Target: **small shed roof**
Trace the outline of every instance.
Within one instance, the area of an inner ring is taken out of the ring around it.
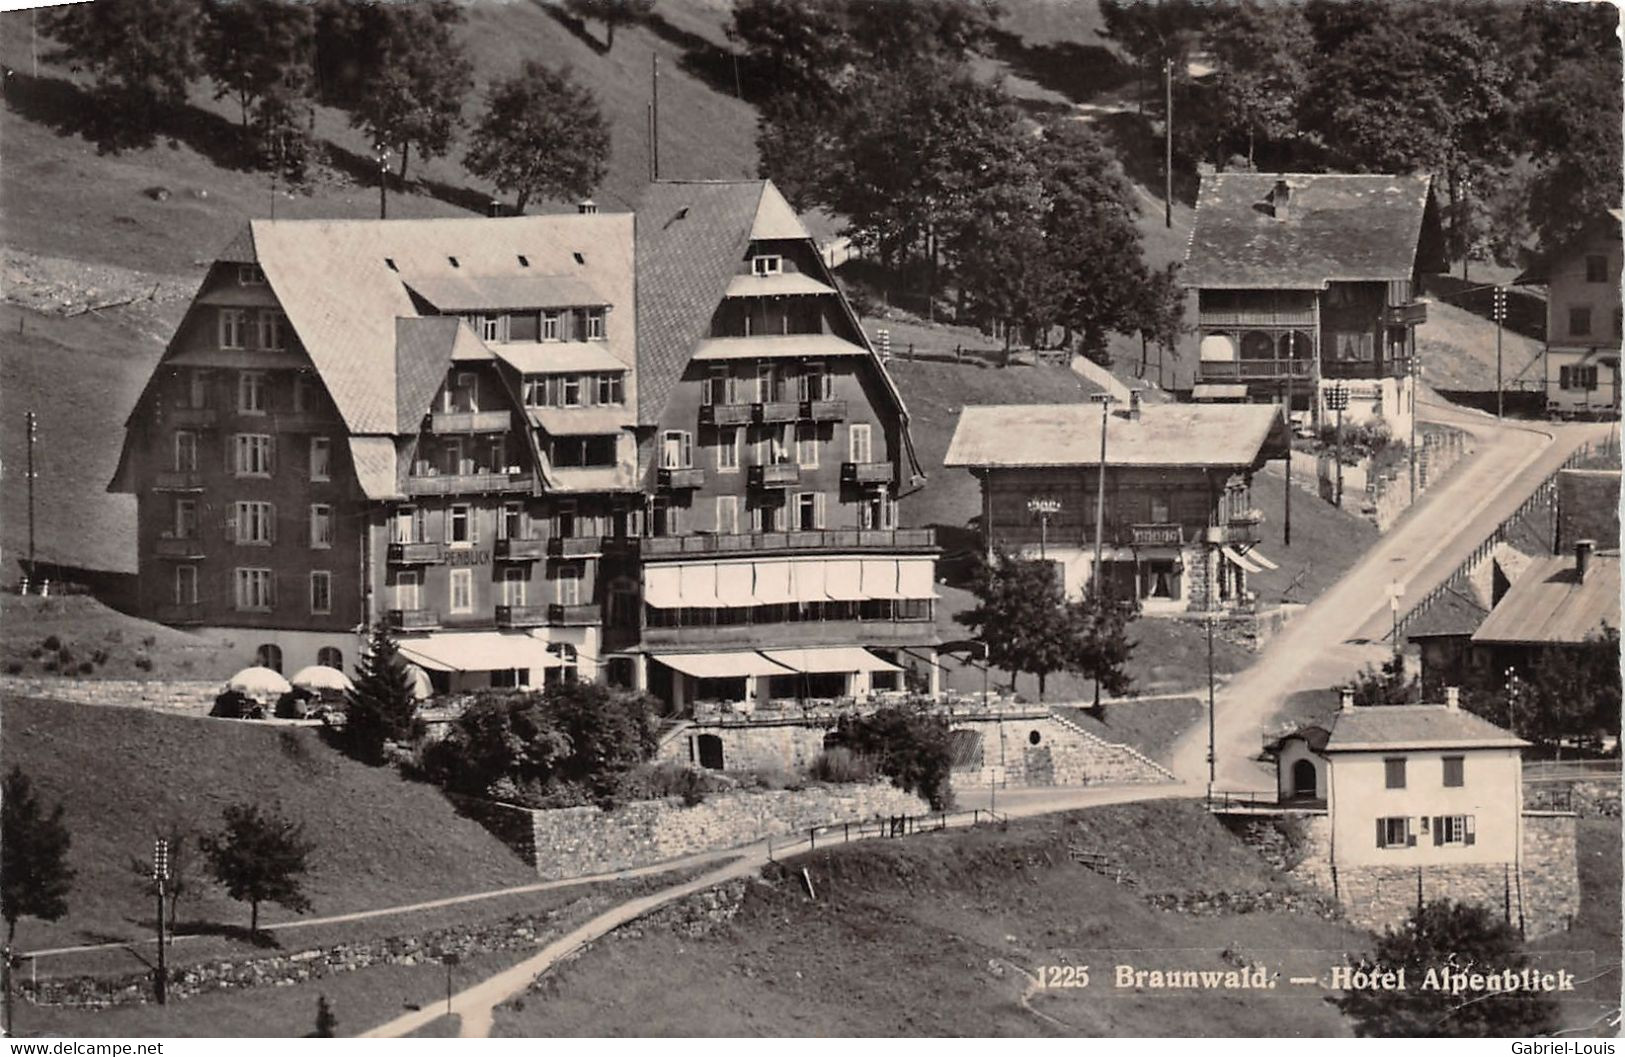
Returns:
[[[1592,556],[1583,582],[1578,574],[1574,555],[1561,555],[1532,562],[1471,637],[1474,644],[1537,645],[1577,644],[1599,631],[1604,624],[1620,627],[1620,557],[1617,553]]]

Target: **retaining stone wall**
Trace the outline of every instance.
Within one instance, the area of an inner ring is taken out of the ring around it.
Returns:
[[[834,725],[802,724],[765,724],[746,726],[711,726],[697,724],[687,728],[659,748],[656,755],[658,760],[698,766],[698,759],[691,759],[689,746],[692,738],[704,734],[714,735],[722,741],[724,769],[728,771],[783,771],[793,773],[803,773],[822,751],[824,735]]]
[[[0,695],[37,697],[93,705],[139,707],[196,715],[207,715],[221,689],[221,681],[177,680],[104,680],[18,676],[0,676]]]
[[[644,866],[702,852],[729,849],[770,836],[793,835],[817,826],[882,817],[923,814],[930,810],[925,800],[887,784],[816,787],[798,790],[758,791],[711,794],[703,803],[687,808],[676,798],[627,804],[608,812],[594,806],[543,810],[457,798],[460,809],[481,822],[532,865],[542,879],[563,879]]]

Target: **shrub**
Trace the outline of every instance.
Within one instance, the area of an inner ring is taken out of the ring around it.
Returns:
[[[53,634],[45,638],[41,644],[43,650],[49,652],[54,652],[58,650],[62,647],[62,643],[57,635]]]
[[[109,657],[108,650],[98,648],[94,650],[91,656],[91,663],[95,665],[100,665],[105,664]]]
[[[860,756],[844,746],[834,746],[821,753],[808,768],[808,777],[817,781],[833,783],[864,783],[873,781],[879,774],[874,760],[866,756]]]
[[[24,668],[23,663],[18,661],[11,661],[6,664],[5,670],[7,674],[14,675],[20,674]]]
[[[141,645],[149,649],[155,646],[157,641],[156,636],[150,635],[142,637]]]
[[[658,799],[675,796],[681,798],[685,806],[694,806],[703,802],[709,793],[725,791],[734,787],[734,783],[718,773],[694,768],[670,760],[635,768],[622,777],[615,800],[619,803]]]
[[[75,657],[70,649],[65,646],[57,651],[56,658],[60,666],[67,670],[74,663]]]
[[[153,662],[150,657],[143,655],[139,655],[134,659],[133,663],[136,668],[142,671],[150,672],[153,667]]]
[[[78,667],[79,674],[84,675],[93,674],[95,666],[92,662],[87,660],[80,663]]]
[[[920,709],[904,706],[889,706],[863,716],[846,715],[840,719],[835,734],[836,743],[859,755],[872,757],[879,771],[904,791],[915,792],[928,800],[933,809],[943,810],[951,806],[952,796],[949,779],[953,758],[950,729],[946,717]]]

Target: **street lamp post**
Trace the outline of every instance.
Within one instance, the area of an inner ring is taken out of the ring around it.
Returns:
[[[1107,441],[1110,407],[1113,400],[1109,393],[1098,393],[1090,398],[1101,404],[1102,414],[1101,445],[1098,469],[1097,496],[1094,542],[1094,561],[1091,577],[1096,589],[1104,593],[1105,585],[1102,575],[1102,546],[1104,530],[1104,509]]]
[[[165,923],[165,887],[169,871],[169,848],[167,840],[159,839],[155,841],[153,873],[155,883],[157,918],[157,964],[155,988],[155,999],[160,1004],[167,1004],[167,973]]]
[[[1497,285],[1494,290],[1493,305],[1493,313],[1496,324],[1496,376],[1497,380],[1496,397],[1497,419],[1502,420],[1504,412],[1503,356],[1503,331],[1506,314],[1506,302],[1507,292],[1504,286]]]
[[[1210,801],[1216,778],[1216,723],[1214,657],[1214,614],[1210,611],[1206,617],[1208,696],[1208,728],[1209,744],[1207,758],[1209,772],[1208,793]]]
[[[1047,561],[1047,527],[1050,518],[1058,514],[1061,508],[1061,503],[1058,498],[1034,496],[1028,499],[1027,506],[1030,513],[1039,519],[1041,527],[1041,559]]]
[[[1336,478],[1335,493],[1335,505],[1341,508],[1343,495],[1342,435],[1343,415],[1349,400],[1349,392],[1346,383],[1339,381],[1332,384],[1327,391],[1327,399],[1328,407],[1336,412],[1335,437]]]
[[[1391,640],[1394,651],[1399,653],[1400,647],[1398,636],[1399,632],[1399,604],[1405,590],[1405,586],[1403,582],[1397,579],[1390,582],[1388,589],[1392,623]]]

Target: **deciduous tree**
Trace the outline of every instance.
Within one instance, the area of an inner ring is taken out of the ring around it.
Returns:
[[[405,180],[413,147],[426,159],[447,154],[454,131],[462,124],[462,102],[472,83],[472,65],[455,30],[463,19],[462,9],[450,0],[431,0],[426,4],[379,4],[382,17],[375,19],[380,37],[376,44],[377,66],[362,83],[351,123],[367,132],[373,142],[395,151],[399,158],[398,178]]]
[[[584,19],[594,19],[604,24],[606,33],[605,51],[612,50],[617,27],[636,23],[648,17],[655,5],[655,0],[565,0],[566,9]]]
[[[94,73],[98,115],[97,134],[103,145],[113,148],[148,145],[157,131],[163,111],[185,102],[189,84],[199,71],[197,41],[201,20],[198,0],[98,0],[94,3],[64,5],[47,17],[44,28],[60,46],[50,57],[67,60]]]
[[[1129,637],[1128,628],[1138,612],[1137,599],[1119,599],[1108,597],[1091,581],[1082,599],[1070,605],[1074,638],[1067,668],[1092,680],[1102,691],[1113,696],[1120,696],[1132,690],[1133,680],[1127,669],[1135,644]]]
[[[1255,140],[1282,141],[1298,133],[1298,111],[1309,82],[1309,64],[1314,52],[1314,38],[1300,6],[1294,3],[1265,4],[1255,0],[1245,0],[1234,6],[1221,8],[1208,31],[1208,44],[1216,65],[1214,89],[1225,132],[1231,140],[1245,142],[1249,166],[1253,165]]]
[[[200,51],[203,71],[215,82],[215,99],[231,96],[238,102],[242,127],[247,131],[255,104],[273,90],[286,96],[303,94],[310,78],[315,21],[312,6],[290,0],[204,0]]]
[[[303,826],[251,803],[229,806],[223,812],[224,829],[201,840],[213,874],[234,900],[251,904],[250,935],[257,935],[260,903],[270,902],[297,913],[304,913],[312,907],[301,886],[314,845],[304,838]]]
[[[1066,605],[1063,588],[1051,563],[1019,559],[1001,551],[977,570],[972,586],[978,604],[954,617],[972,630],[987,647],[987,659],[992,665],[1018,675],[1024,672],[1035,674],[1041,701],[1048,674],[1065,669],[1076,653],[1077,631],[1073,611]]]
[[[0,787],[0,914],[7,924],[6,951],[12,950],[18,919],[31,916],[46,921],[57,921],[68,912],[67,899],[76,873],[66,862],[71,838],[63,819],[64,807],[59,803],[48,811],[35,795],[31,782],[19,767],[14,766]]]
[[[531,199],[581,199],[591,195],[604,177],[610,148],[609,131],[593,94],[573,79],[569,69],[554,69],[532,59],[516,76],[493,84],[488,91],[485,112],[472,132],[472,144],[464,163],[470,172],[491,181],[503,192],[515,195],[517,210],[522,213]]]

